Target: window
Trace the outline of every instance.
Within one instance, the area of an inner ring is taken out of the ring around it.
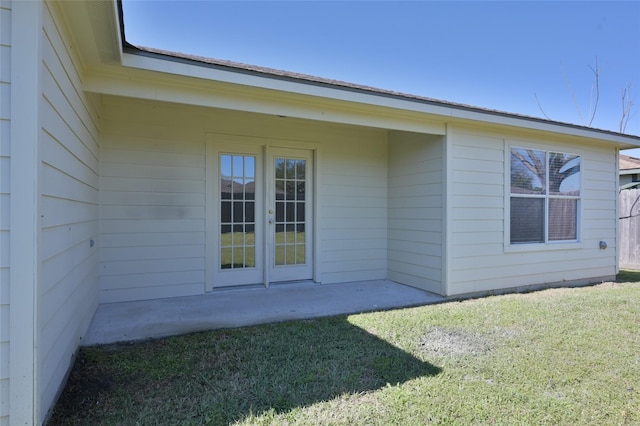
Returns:
[[[581,178],[580,174],[581,158],[574,154],[519,148],[512,148],[510,158],[510,244],[521,244],[544,243],[560,241],[578,241],[578,228]]]

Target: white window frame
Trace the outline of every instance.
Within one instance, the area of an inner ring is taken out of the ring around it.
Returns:
[[[534,144],[518,145],[511,145],[505,144],[505,219],[504,246],[505,252],[536,251],[578,249],[583,248],[582,238],[582,211],[584,188],[583,181],[584,177],[584,155],[576,150],[566,149],[564,147],[542,146]],[[545,179],[547,183],[546,194],[511,194],[511,153],[513,149],[529,149],[545,153]],[[514,195],[519,198],[531,198],[544,199],[544,217],[543,242],[533,242],[511,243],[511,200]],[[559,153],[579,156],[580,160],[580,196],[551,195],[548,188],[549,176],[549,153]],[[576,224],[576,239],[570,240],[549,240],[549,213],[548,209],[549,199],[577,199]]]

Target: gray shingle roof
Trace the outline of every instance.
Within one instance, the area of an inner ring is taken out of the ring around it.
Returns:
[[[621,171],[626,170],[640,169],[640,158],[637,158],[625,155],[620,154],[619,157],[619,168]]]

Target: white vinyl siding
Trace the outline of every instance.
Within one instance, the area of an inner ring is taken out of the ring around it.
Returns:
[[[0,8],[0,425],[9,425],[9,384],[10,380],[9,365],[10,341],[9,323],[10,311],[9,291],[10,285],[9,255],[10,227],[10,192],[11,142],[10,138],[11,98],[10,94],[11,82],[11,1],[0,1]]]
[[[40,418],[44,418],[49,407],[53,403],[79,344],[97,307],[98,248],[96,244],[99,236],[98,221],[98,142],[99,100],[83,93],[78,61],[70,52],[68,41],[49,5],[45,4],[43,20],[42,47],[42,86],[40,150],[40,207],[41,211],[40,258],[40,286],[38,290],[38,371],[37,390],[40,396]]]
[[[205,175],[204,132],[195,132],[195,126],[202,128],[204,123],[185,111],[184,117],[178,117],[161,110],[157,116],[149,103],[134,104],[129,106],[113,99],[107,99],[105,107],[105,130],[101,148],[101,190],[100,194],[101,236],[100,301],[105,302],[147,299],[198,294],[203,293],[205,274]]]
[[[205,239],[205,142],[207,132],[251,137],[268,145],[318,149],[317,190],[319,230],[317,275],[323,283],[386,278],[387,168],[387,137],[384,131],[345,126],[331,126],[309,121],[220,110],[106,97],[104,125],[100,157],[101,266],[100,271],[101,303],[201,294],[205,291],[206,262]]]
[[[500,134],[484,133],[474,129],[455,128],[448,137],[451,151],[451,215],[449,224],[451,241],[448,295],[488,291],[566,281],[578,281],[615,275],[616,253],[616,234],[615,202],[616,196],[615,149],[588,144],[583,140],[564,138],[560,140],[543,139],[515,134]],[[508,221],[507,209],[510,193],[507,185],[509,168],[504,164],[510,146],[525,146],[538,149],[581,154],[582,177],[581,200],[581,243],[546,245],[531,248],[526,245],[510,248],[505,238]],[[606,250],[600,250],[598,244],[603,239],[610,247]]]
[[[365,132],[361,135],[354,131],[352,135],[342,135],[325,132],[318,169],[320,184],[318,188],[319,195],[319,236],[321,243],[320,263],[321,279],[322,283],[333,283],[386,278],[387,272],[386,240],[387,204],[387,146],[386,135],[381,132]]]
[[[442,293],[443,215],[443,137],[391,131],[388,156],[389,178],[388,199],[389,206],[388,237],[389,279],[436,293]]]

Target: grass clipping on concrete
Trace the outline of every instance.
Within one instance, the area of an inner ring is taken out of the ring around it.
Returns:
[[[54,411],[50,425],[150,424],[315,424],[408,425],[419,424],[640,424],[640,282],[617,282],[582,288],[548,290],[525,294],[513,294],[409,309],[215,331],[135,343],[82,348],[68,383]],[[617,281],[640,281],[640,274],[628,273]]]

